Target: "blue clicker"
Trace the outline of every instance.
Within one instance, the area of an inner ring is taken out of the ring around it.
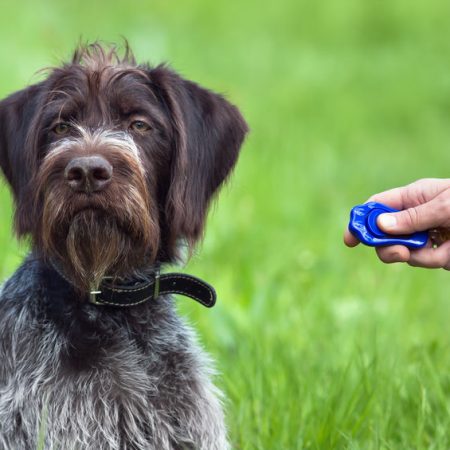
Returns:
[[[420,248],[425,246],[428,240],[428,232],[419,232],[409,235],[392,235],[384,233],[377,225],[377,217],[381,214],[385,213],[398,212],[398,210],[390,207],[381,203],[373,202],[369,202],[362,205],[355,206],[351,211],[350,216],[349,229],[353,235],[359,239],[363,244],[374,247],[392,245],[402,245],[411,248]]]

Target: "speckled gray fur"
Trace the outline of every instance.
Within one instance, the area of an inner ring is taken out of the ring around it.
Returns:
[[[221,450],[229,449],[218,391],[212,383],[210,363],[199,345],[193,332],[175,313],[172,299],[166,297],[141,307],[124,311],[108,310],[93,305],[73,302],[71,288],[39,260],[30,257],[4,285],[0,294],[0,450],[37,450],[39,432],[45,436],[45,450],[155,450],[178,449]]]

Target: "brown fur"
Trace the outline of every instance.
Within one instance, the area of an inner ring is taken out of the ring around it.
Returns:
[[[33,210],[38,211],[42,202],[42,212],[36,235],[36,244],[44,254],[61,262],[64,266],[64,271],[71,274],[74,282],[85,291],[98,284],[107,272],[120,276],[126,275],[146,262],[151,263],[155,259],[159,245],[158,210],[151,201],[142,169],[137,161],[127,153],[111,145],[103,147],[96,144],[95,140],[84,148],[75,148],[66,153],[48,154],[40,168],[34,181],[35,193],[33,200]],[[103,156],[109,160],[115,168],[113,180],[108,189],[88,197],[83,193],[73,192],[62,177],[58,176],[75,156],[92,154]]]
[[[0,164],[13,189],[17,202],[15,225],[18,236],[31,235],[33,246],[43,257],[60,261],[75,283],[82,289],[97,283],[104,274],[122,276],[158,261],[162,263],[176,260],[179,241],[186,240],[191,250],[202,235],[206,215],[212,196],[227,177],[235,163],[247,127],[237,109],[220,96],[183,79],[164,66],[137,65],[129,48],[122,57],[114,48],[106,49],[96,43],[76,50],[71,63],[51,70],[47,79],[12,96],[0,103],[0,130],[11,142],[0,156]],[[63,177],[64,169],[70,161],[80,155],[98,155],[106,159],[113,168],[113,179],[107,188],[92,196],[71,191]],[[121,139],[130,138],[138,153],[123,151],[121,142],[101,141],[102,133],[121,133]],[[130,120],[142,116],[151,126],[150,132],[138,133],[129,128]],[[60,120],[72,124],[70,135],[61,137],[55,134],[54,127]],[[22,128],[18,129],[15,120],[20,121]]]

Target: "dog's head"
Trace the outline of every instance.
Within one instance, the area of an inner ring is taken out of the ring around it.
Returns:
[[[12,189],[16,204],[15,228],[19,237],[30,236],[34,249],[44,257],[58,260],[81,289],[96,283],[106,274],[125,275],[157,261],[173,261],[177,255],[177,243],[184,240],[192,248],[202,235],[206,215],[211,198],[231,172],[248,127],[238,110],[221,96],[184,79],[165,66],[152,67],[136,64],[128,49],[121,58],[114,49],[105,49],[96,44],[77,49],[71,63],[52,70],[44,81],[16,93],[0,102],[0,165]]]

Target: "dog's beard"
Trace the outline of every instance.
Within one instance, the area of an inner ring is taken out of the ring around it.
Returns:
[[[126,277],[154,262],[159,241],[159,231],[156,221],[151,219],[151,215],[147,207],[141,202],[137,201],[120,204],[126,207],[121,211],[114,211],[114,215],[110,210],[88,208],[67,217],[63,207],[55,208],[54,198],[50,195],[45,203],[42,224],[43,231],[38,245],[44,255],[63,270],[65,276],[81,291],[87,292],[98,287],[104,276]]]
[[[63,262],[69,266],[70,272],[77,285],[87,288],[97,288],[105,275],[121,276],[126,274],[144,263],[146,252],[150,249],[145,249],[141,242],[136,240],[120,227],[116,220],[99,211],[91,210],[86,210],[77,214],[70,223],[65,243],[67,259]]]

